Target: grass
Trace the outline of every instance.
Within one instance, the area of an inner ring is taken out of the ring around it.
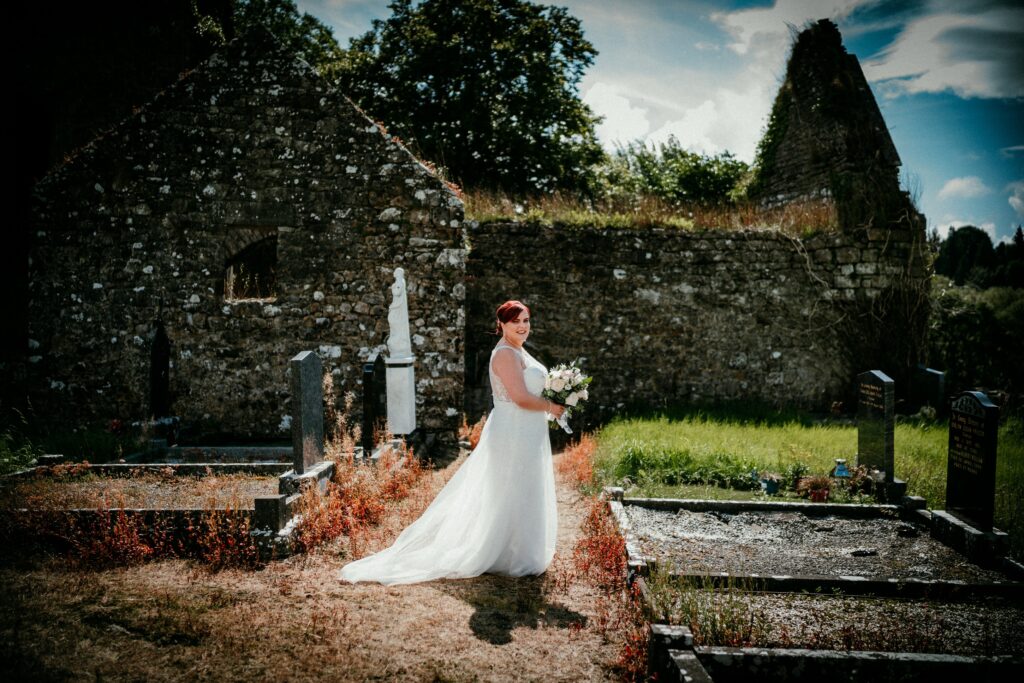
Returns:
[[[850,464],[856,463],[857,427],[837,422],[818,422],[796,412],[738,406],[734,407],[680,409],[673,412],[617,418],[598,432],[594,475],[599,485],[623,485],[632,496],[756,499],[749,476],[750,469],[773,470],[784,474],[803,464],[811,474],[828,473],[837,458],[845,458]],[[908,482],[908,494],[923,496],[933,510],[945,507],[947,426],[938,422],[900,420],[895,427],[895,475]],[[1024,513],[1019,501],[1024,499],[1024,425],[1018,418],[1008,418],[999,430],[995,510],[996,526],[1010,532],[1014,556],[1024,557]]]
[[[512,197],[499,193],[484,191],[469,191],[465,196],[466,218],[483,222],[528,222],[571,227],[603,227],[621,229],[653,227],[669,227],[684,230],[734,230],[747,229],[776,230],[795,237],[806,237],[818,232],[834,231],[838,224],[835,206],[829,202],[816,201],[798,202],[775,208],[766,208],[751,204],[716,206],[677,206],[654,197],[634,197],[627,201],[594,201],[554,193],[533,197]]]

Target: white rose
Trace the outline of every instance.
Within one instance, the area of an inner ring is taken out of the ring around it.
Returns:
[[[584,389],[579,392],[579,398],[582,400],[586,400],[589,398],[588,389]]]
[[[551,381],[551,385],[550,389],[556,392],[562,391],[565,387],[565,381],[561,377],[557,377]]]
[[[579,398],[578,394],[574,392],[569,394],[565,401],[567,406],[573,406],[577,405]]]
[[[552,378],[550,376],[550,375],[545,378],[545,382],[544,387],[547,391],[551,389]]]

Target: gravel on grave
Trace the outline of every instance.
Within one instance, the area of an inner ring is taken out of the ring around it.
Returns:
[[[55,479],[41,477],[23,480],[3,489],[1,508],[53,509],[88,508],[209,509],[253,509],[255,496],[272,495],[278,493],[278,476],[271,476],[236,473],[200,477],[151,474],[129,477],[103,477],[92,475],[79,478]]]
[[[744,512],[736,513],[650,510],[639,506],[624,505],[625,511],[641,552],[670,563],[676,573],[728,572],[740,574],[854,576],[869,578],[907,578],[982,582],[1007,580],[1001,573],[980,568],[958,553],[931,538],[925,528],[892,518],[852,519],[830,516],[808,516],[798,512]]]

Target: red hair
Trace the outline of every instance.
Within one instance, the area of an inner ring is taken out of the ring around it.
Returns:
[[[507,323],[515,319],[521,313],[525,310],[529,314],[529,308],[524,304],[517,300],[509,300],[498,307],[496,313],[496,318],[499,323]],[[496,323],[495,334],[501,334],[501,325]]]

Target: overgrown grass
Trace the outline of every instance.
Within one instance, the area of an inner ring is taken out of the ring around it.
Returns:
[[[813,474],[829,473],[836,458],[845,458],[851,464],[856,463],[857,427],[848,424],[817,422],[793,412],[775,412],[747,407],[680,410],[673,413],[618,418],[599,431],[594,474],[599,485],[618,485],[626,487],[631,495],[659,497],[694,497],[695,493],[716,487],[714,498],[754,498],[750,469],[777,471],[785,477],[802,464]],[[946,424],[906,420],[895,424],[895,476],[908,482],[908,493],[923,496],[933,510],[945,508],[948,431]],[[1024,425],[1018,418],[1008,418],[999,430],[995,511],[996,525],[1011,533],[1015,556],[1024,556],[1024,514],[1020,502],[1024,497]]]
[[[653,227],[670,227],[684,230],[741,229],[773,230],[798,237],[835,230],[838,223],[835,207],[830,201],[798,202],[775,208],[766,208],[747,203],[736,205],[677,205],[652,196],[635,197],[625,201],[591,201],[583,198],[555,193],[532,197],[510,197],[504,194],[484,191],[472,191],[465,195],[466,218],[483,222],[514,221],[578,227],[592,226],[623,229]]]

